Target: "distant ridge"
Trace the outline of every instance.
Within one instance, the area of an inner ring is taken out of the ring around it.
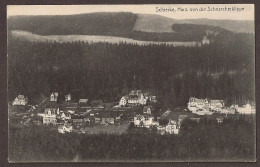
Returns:
[[[136,14],[128,12],[98,12],[96,13],[92,13],[72,15],[24,16],[12,16],[7,19],[8,23],[8,32],[10,33],[15,30],[18,31],[23,31],[37,35],[47,36],[59,35],[63,39],[62,35],[74,35],[73,39],[78,39],[83,37],[76,37],[75,35],[102,36],[126,38],[140,41],[163,42],[188,42],[201,41],[204,35],[206,35],[209,30],[218,33],[230,34],[233,32],[247,32],[254,33],[254,21],[224,20],[198,19],[192,19],[180,20],[152,14]],[[175,31],[178,29],[183,29],[186,31]],[[66,40],[71,38],[66,38]]]
[[[138,31],[149,32],[174,32],[171,28],[172,23],[173,24],[190,24],[203,25],[216,26],[230,31],[237,32],[254,33],[254,21],[250,20],[225,20],[209,19],[205,18],[195,19],[174,19],[158,15],[150,14],[137,14],[137,19],[136,23],[134,27],[134,30]]]

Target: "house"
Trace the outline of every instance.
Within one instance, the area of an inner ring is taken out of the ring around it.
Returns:
[[[159,126],[159,122],[155,121],[154,122],[154,117],[147,116],[141,115],[140,114],[134,117],[134,125],[138,127],[145,127],[149,128],[151,126]]]
[[[68,124],[63,124],[65,125],[59,125],[58,127],[58,131],[59,133],[72,132],[73,128],[72,126]]]
[[[71,95],[69,94],[67,95],[65,95],[65,101],[71,101]]]
[[[247,104],[242,106],[242,107],[237,106],[239,105],[235,105],[235,108],[238,113],[243,114],[252,114],[254,112],[255,113],[255,108],[253,108],[254,110],[252,110],[252,107],[251,104],[247,103]]]
[[[164,135],[166,132],[166,127],[162,126],[158,126],[157,128],[157,132],[162,135]]]
[[[208,36],[204,36],[202,40],[202,44],[205,45],[210,44],[210,40],[206,37]]]
[[[188,109],[194,113],[200,115],[205,115],[205,114],[210,115],[213,113],[208,111],[211,111],[209,110],[220,112],[224,108],[225,104],[223,100],[210,100],[206,98],[207,99],[201,99],[193,97],[190,97],[188,104]]]
[[[219,112],[219,113],[224,114],[235,114],[236,112],[236,108],[232,106],[228,108],[222,108]]]
[[[71,118],[71,114],[67,112],[60,112],[59,118],[63,120],[70,120]]]
[[[26,99],[24,95],[18,95],[15,99],[12,104],[15,105],[26,105],[27,103],[27,97]]]
[[[145,97],[143,93],[140,93],[138,96],[138,103],[142,105],[145,105],[147,103],[147,99]]]
[[[145,105],[146,105],[149,99],[152,102],[157,102],[156,97],[157,96],[151,96],[148,92],[144,93],[140,90],[132,90],[129,94],[129,95],[124,96],[120,99],[119,104],[120,107],[126,106],[128,103],[130,106]]]
[[[129,95],[128,97],[127,95],[127,103],[132,106],[143,105],[145,105],[147,102],[147,98],[145,98],[144,94],[139,92],[140,91],[136,91],[139,93],[137,94],[135,94],[131,92]]]
[[[101,122],[99,123],[104,124],[115,124],[115,119],[112,117],[102,117],[101,120]]]
[[[52,101],[56,102],[58,98],[58,93],[56,92],[52,93],[51,93],[50,97],[50,101]]]
[[[75,114],[75,110],[68,110],[68,113],[73,114]]]
[[[216,118],[216,119],[218,123],[222,123],[224,119],[222,118]]]
[[[179,132],[179,127],[177,121],[171,120],[169,120],[169,122],[167,126],[165,128],[165,132],[169,134],[178,134]]]
[[[152,107],[150,106],[144,106],[143,110],[143,114],[146,114],[151,115],[152,113]]]
[[[55,109],[50,108],[46,108],[45,111],[45,112],[43,116],[43,124],[48,124],[46,125],[51,124],[55,124],[56,126],[57,122],[56,117],[56,113]]]
[[[87,105],[88,99],[79,99],[79,105],[82,106]]]
[[[153,103],[156,103],[157,101],[157,97],[155,96],[151,96],[151,100],[149,100]]]
[[[72,115],[71,117],[71,121],[75,124],[80,124],[81,125],[83,123],[84,119],[84,117],[79,115]]]
[[[188,109],[193,112],[196,112],[198,109],[207,108],[209,107],[209,101],[206,99],[199,99],[194,97],[190,97],[188,104]]]
[[[127,103],[132,106],[136,106],[140,104],[139,103],[138,95],[130,95],[129,94]]]
[[[209,103],[209,108],[212,110],[217,111],[221,111],[222,108],[225,107],[225,104],[223,100],[210,100]]]
[[[88,99],[79,99],[79,103],[87,103],[88,101]]]
[[[99,117],[96,117],[94,118],[95,124],[100,124],[101,119]]]

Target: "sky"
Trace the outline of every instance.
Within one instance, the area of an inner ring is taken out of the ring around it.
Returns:
[[[190,5],[182,4],[162,4],[164,5],[156,4],[146,4],[144,5],[7,5],[7,17],[17,15],[66,15],[87,13],[98,12],[128,12],[148,14],[155,14],[175,19],[196,19],[200,18],[215,19],[241,20],[254,20],[254,4],[188,4]],[[218,11],[212,9],[214,8],[226,8],[232,8],[237,10],[234,11]],[[187,11],[178,10],[178,8],[187,9]],[[207,11],[209,7],[212,11]],[[205,11],[200,11],[200,9],[205,9]],[[199,11],[190,11],[197,9]],[[241,9],[240,12],[236,9]],[[163,9],[169,9],[167,11]]]

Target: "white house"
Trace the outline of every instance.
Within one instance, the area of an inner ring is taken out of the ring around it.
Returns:
[[[222,108],[219,112],[219,113],[224,114],[235,114],[236,110],[237,109],[233,106],[229,107],[231,108]]]
[[[209,108],[212,110],[217,111],[221,111],[222,109],[225,105],[224,101],[222,100],[210,100],[209,104]]]
[[[138,95],[130,95],[128,98],[127,104],[128,103],[130,105],[134,106],[139,105],[139,102]]]
[[[89,99],[79,99],[79,103],[82,104],[87,104],[88,100]]]
[[[45,112],[43,116],[43,124],[56,124],[57,123],[55,109],[47,108],[46,107]]]
[[[59,125],[58,127],[58,131],[59,133],[72,132],[73,128],[71,125],[67,124],[65,125]]]
[[[55,101],[56,102],[58,98],[58,94],[59,93],[55,92],[51,94],[50,97],[50,101]]]
[[[166,127],[166,133],[171,134],[178,134],[179,132],[179,127],[177,122],[173,120],[169,120],[169,122],[167,126]]]
[[[132,90],[129,94],[129,95],[124,96],[120,99],[119,104],[119,106],[126,106],[128,104],[132,106],[142,105],[146,105],[147,104],[147,100],[150,100],[152,102],[157,102],[156,97],[157,96],[152,96],[148,93],[144,93],[140,90]]]
[[[27,103],[27,98],[24,97],[24,95],[18,95],[15,99],[12,104],[15,105],[26,105]]]
[[[208,112],[211,110],[221,112],[223,109],[225,105],[224,101],[222,100],[208,100],[207,98],[205,99],[199,99],[194,97],[190,97],[188,104],[188,109],[194,113],[198,114],[199,115],[212,114],[212,112]]]
[[[147,103],[147,99],[145,97],[143,93],[142,93],[138,95],[138,100],[139,104],[144,105]]]
[[[67,95],[65,95],[65,101],[71,101],[71,95],[69,94]]]
[[[237,106],[239,105],[235,105],[235,108],[238,113],[243,114],[252,114],[254,112],[255,114],[255,110],[252,110],[252,106],[248,103],[247,104],[242,106],[242,107]]]
[[[128,99],[128,97],[126,96],[124,96],[120,99],[119,106],[122,107],[126,106]]]
[[[193,112],[195,112],[199,109],[208,108],[209,104],[208,100],[206,99],[199,99],[194,97],[190,97],[188,104],[188,109]]]
[[[159,126],[159,122],[155,121],[154,122],[154,117],[150,117],[142,115],[138,115],[134,117],[134,125],[138,127],[145,127],[149,128],[151,126]]]
[[[206,37],[208,36],[204,36],[202,40],[202,44],[207,45],[205,44],[210,44],[210,40]]]
[[[216,118],[216,119],[218,123],[222,123],[224,119],[225,118],[220,117],[218,118]]]

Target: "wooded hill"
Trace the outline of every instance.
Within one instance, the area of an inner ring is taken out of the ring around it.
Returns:
[[[196,20],[176,20],[156,15],[146,15],[123,12],[119,13],[107,12],[109,13],[102,12],[100,13],[95,13],[72,15],[58,16],[12,16],[8,18],[8,31],[17,30],[27,31],[39,35],[69,35],[73,34],[80,35],[102,35],[109,36],[124,37],[138,40],[151,41],[201,41],[207,30],[212,30],[225,33],[230,30],[236,32],[237,29],[228,27],[231,27],[226,25],[241,25],[243,22],[229,20],[228,24],[227,23],[223,24],[219,21],[217,25],[215,20],[207,20],[207,22],[201,22],[200,19]],[[185,26],[187,31],[175,31],[174,27],[179,24]],[[238,32],[253,32],[250,28],[246,28]],[[248,22],[242,25],[252,26],[251,22]]]

